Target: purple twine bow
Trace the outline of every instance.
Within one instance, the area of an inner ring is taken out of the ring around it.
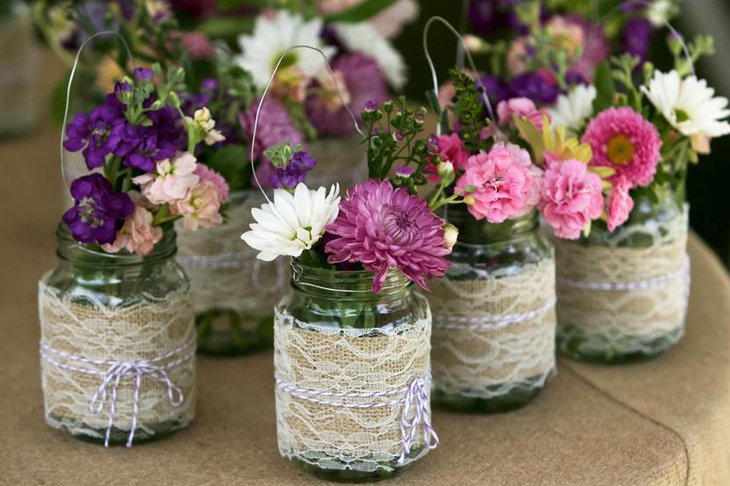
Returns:
[[[404,463],[411,450],[419,431],[419,426],[422,426],[424,444],[430,449],[435,449],[439,444],[439,439],[431,424],[431,415],[429,405],[428,383],[423,378],[419,377],[413,380],[409,387],[404,400],[401,421],[401,434],[403,443],[403,447],[401,455],[399,459],[399,463]]]
[[[132,447],[138,420],[140,391],[142,377],[147,375],[160,381],[167,387],[168,400],[171,406],[178,407],[184,402],[184,395],[181,389],[171,381],[164,368],[153,364],[150,360],[142,360],[127,362],[118,362],[111,365],[104,376],[103,380],[91,400],[89,408],[92,414],[99,415],[103,410],[111,388],[111,395],[109,404],[108,423],[105,436],[104,446],[108,448],[116,410],[116,403],[119,384],[124,377],[129,375],[134,377],[135,381],[132,421],[129,435],[126,446]]]

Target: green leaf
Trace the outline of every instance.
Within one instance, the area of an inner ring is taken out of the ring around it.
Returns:
[[[248,164],[247,150],[244,146],[238,145],[229,145],[214,151],[212,156],[205,162],[207,166],[220,173],[227,181],[231,190],[239,190],[248,187],[251,176],[251,170]]]
[[[233,40],[242,33],[253,31],[254,18],[227,17],[225,18],[212,18],[204,22],[199,26],[198,30],[205,34],[210,38],[215,39],[222,39]]]
[[[349,9],[326,16],[325,19],[328,22],[345,22],[350,23],[361,22],[369,19],[388,7],[395,3],[395,0],[367,0],[356,5]]]
[[[614,94],[616,90],[614,80],[611,74],[611,68],[608,61],[603,61],[597,66],[594,78],[595,85],[597,92],[597,96],[593,103],[594,113],[598,113],[611,106],[613,102]]]

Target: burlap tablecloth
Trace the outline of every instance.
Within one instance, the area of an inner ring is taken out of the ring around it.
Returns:
[[[519,411],[497,416],[475,416],[435,411],[434,421],[442,446],[389,484],[599,485],[730,484],[730,279],[714,256],[695,236],[690,241],[693,284],[686,337],[677,347],[653,362],[621,367],[597,367],[559,360],[559,373],[534,403]],[[43,271],[56,265],[54,231],[60,214],[61,188],[57,154],[58,130],[44,119],[36,134],[17,140],[0,142],[2,216],[0,220],[0,327],[0,484],[84,485],[89,484],[314,484],[318,483],[278,456],[275,440],[274,388],[271,352],[239,359],[199,359],[199,414],[191,427],[164,440],[134,447],[107,450],[48,428],[44,422],[39,373],[36,281]],[[46,57],[42,104],[61,69],[50,56]]]

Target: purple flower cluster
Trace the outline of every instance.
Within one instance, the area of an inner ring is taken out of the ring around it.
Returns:
[[[185,144],[180,127],[180,119],[175,110],[168,106],[147,113],[150,122],[149,126],[131,124],[126,118],[127,107],[120,99],[133,88],[127,83],[117,83],[114,94],[108,94],[103,103],[88,114],[78,113],[67,127],[64,145],[67,151],[75,152],[82,150],[87,166],[90,170],[103,166],[109,154],[120,157],[124,166],[148,172],[155,171],[156,162],[173,157]],[[140,70],[134,74],[138,80],[150,78],[151,70]],[[148,99],[145,106],[151,106],[152,100]]]
[[[521,35],[527,34],[529,30],[527,26],[522,23],[515,12],[515,6],[519,0],[475,0],[470,2],[468,10],[468,17],[476,32],[483,35],[488,36],[495,33],[501,29],[508,29],[516,32]]]
[[[115,240],[117,230],[121,228],[126,218],[134,212],[134,203],[127,194],[115,191],[108,180],[98,173],[94,173],[78,178],[72,182],[70,190],[75,202],[74,206],[64,213],[62,218],[68,227],[75,240],[82,243],[95,243],[102,244],[111,243]]]
[[[645,60],[649,50],[651,35],[653,31],[653,26],[646,18],[635,18],[627,21],[621,35],[621,43],[624,51],[634,56],[638,56],[643,61]]]
[[[293,154],[291,159],[285,167],[276,168],[274,172],[269,175],[269,181],[273,188],[283,188],[292,189],[296,187],[299,183],[304,181],[307,173],[315,167],[316,161],[311,155],[304,151],[300,151]]]

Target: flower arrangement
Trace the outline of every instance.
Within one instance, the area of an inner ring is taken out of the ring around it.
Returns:
[[[426,112],[423,108],[415,109],[407,105],[404,97],[381,104],[369,102],[361,114],[367,136],[369,179],[348,189],[344,199],[339,196],[339,186],[310,190],[301,182],[295,187],[277,189],[271,202],[252,211],[256,222],[241,238],[259,252],[258,259],[271,260],[279,256],[290,256],[315,267],[343,270],[366,270],[374,272],[372,291],[379,292],[389,270],[396,269],[409,279],[427,289],[427,279],[443,275],[448,265],[445,258],[455,240],[454,230],[433,212],[444,205],[463,202],[457,195],[446,196],[444,189],[453,173],[452,165],[440,162],[435,145],[421,138]],[[434,170],[443,176],[433,197],[428,202],[418,196],[418,188],[428,182]]]
[[[185,229],[210,228],[222,223],[222,212],[228,199],[229,187],[220,174],[197,162],[194,154],[198,145],[218,143],[224,139],[207,109],[199,109],[192,118],[182,112],[181,96],[184,91],[184,71],[180,68],[170,68],[164,73],[158,64],[151,69],[137,68],[132,77],[123,78],[101,104],[88,113],[78,113],[67,127],[64,148],[72,152],[82,152],[86,166],[93,173],[76,178],[70,186],[74,204],[62,217],[76,241],[87,244],[99,244],[105,252],[115,253],[123,250],[146,256],[161,239],[166,224],[182,217]]]
[[[468,17],[472,32],[467,38],[467,46],[472,52],[485,58],[490,67],[489,74],[481,76],[482,81],[494,103],[511,98],[526,97],[539,104],[553,104],[561,93],[565,93],[570,87],[591,82],[595,79],[597,66],[614,52],[624,52],[646,59],[653,34],[679,11],[673,0],[629,0],[616,7],[609,2],[594,3],[577,0],[561,0],[553,2],[530,1],[472,0],[468,8]],[[602,7],[604,16],[599,19],[595,18]],[[444,101],[449,97],[445,92]]]

